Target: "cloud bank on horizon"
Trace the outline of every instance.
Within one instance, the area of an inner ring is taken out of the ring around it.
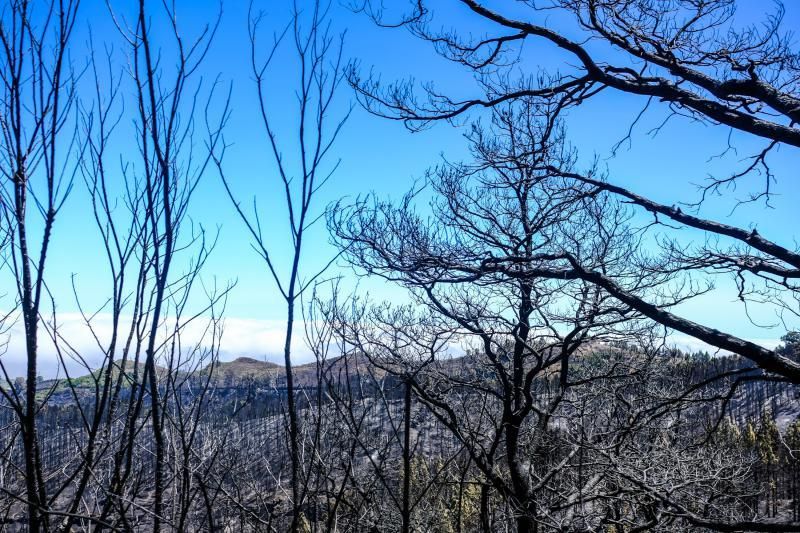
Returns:
[[[107,344],[112,331],[111,314],[96,315],[92,320],[92,330],[88,328],[84,319],[79,313],[64,313],[58,315],[58,332],[62,341],[61,357],[48,332],[40,335],[39,375],[47,379],[65,376],[65,368],[72,375],[81,375],[88,371],[86,367],[97,368],[103,359],[103,346]],[[224,319],[224,328],[219,346],[219,356],[221,360],[231,360],[244,356],[266,361],[283,364],[284,321],[229,317]],[[0,356],[0,361],[11,378],[24,375],[26,367],[26,355],[21,321],[17,320],[7,329],[3,343],[6,349]],[[196,321],[188,325],[182,334],[183,345],[198,345],[207,348],[211,345],[210,335],[206,332],[207,321]],[[304,323],[298,320],[295,324],[296,333],[292,346],[293,362],[299,364],[310,362],[315,358],[303,335]],[[713,354],[717,350],[694,338],[678,334],[667,337],[667,344],[688,352],[707,351]],[[761,338],[748,340],[772,349],[781,343],[776,339]],[[69,352],[80,354],[85,363],[80,360]]]
[[[61,344],[61,356],[49,333],[41,332],[39,338],[39,374],[44,378],[64,377],[64,364],[71,376],[85,374],[88,366],[95,368],[101,364],[112,330],[112,318],[110,314],[101,314],[93,317],[91,330],[80,313],[58,313],[58,332]],[[224,361],[243,356],[283,364],[283,347],[285,331],[285,321],[228,317],[223,320],[223,331],[219,347],[219,357]],[[16,320],[7,330],[2,343],[5,347],[0,360],[11,379],[25,374],[26,365],[25,340],[21,320]],[[181,336],[183,346],[199,345],[208,348],[211,344],[211,338],[206,329],[208,321],[198,320],[187,325]],[[293,361],[300,364],[313,360],[313,355],[304,339],[302,322],[295,322],[296,333],[292,347]],[[84,359],[85,364],[75,357],[76,352]],[[121,350],[115,359],[122,356]]]

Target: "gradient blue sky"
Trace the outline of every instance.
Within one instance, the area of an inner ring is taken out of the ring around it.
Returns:
[[[570,113],[568,127],[571,141],[577,146],[584,162],[599,156],[614,181],[665,203],[697,199],[696,185],[713,172],[723,174],[741,166],[741,160],[764,145],[764,141],[737,134],[731,139],[738,150],[709,162],[709,156],[725,151],[728,132],[723,128],[705,126],[676,117],[654,138],[645,134],[667,116],[665,107],[655,104],[635,130],[633,143],[611,158],[611,147],[622,138],[645,101],[609,91]],[[402,124],[372,116],[356,106],[334,150],[342,165],[319,199],[318,209],[339,198],[374,192],[382,196],[399,197],[425,170],[445,157],[454,161],[466,156],[462,130],[443,123],[418,133],[410,133]],[[226,1],[220,29],[202,71],[207,83],[218,76],[225,89],[232,82],[232,115],[225,134],[231,146],[225,160],[226,171],[243,201],[257,194],[265,221],[275,234],[285,236],[274,243],[277,257],[286,257],[285,215],[276,189],[277,179],[256,109],[256,95],[249,64],[249,46],[246,29],[247,1]],[[256,346],[264,337],[252,333],[273,328],[283,316],[283,306],[259,257],[250,248],[248,238],[224,192],[215,170],[209,170],[196,194],[190,216],[197,222],[221,231],[219,244],[205,270],[206,279],[237,280],[227,306],[228,319],[248,326],[232,330],[233,337],[252,337],[231,339],[228,352],[255,352],[275,359],[276,349]],[[346,30],[345,56],[380,74],[385,81],[411,76],[420,82],[435,80],[438,86],[458,95],[480,94],[466,72],[436,56],[431,47],[403,30],[379,29],[365,17],[333,4],[332,21],[335,31]],[[72,297],[71,277],[87,302],[101,302],[107,279],[84,188],[77,186],[56,227],[48,281],[60,311],[68,314],[76,310]],[[744,206],[730,214],[734,195],[746,196],[746,183],[732,196],[706,204],[701,214],[750,228],[757,219],[760,233],[789,246],[795,246],[800,218],[796,204],[800,189],[797,173],[798,150],[782,147],[770,160],[778,178],[769,212],[762,203]],[[721,283],[717,291],[683,306],[685,314],[710,326],[724,328],[745,337],[757,339],[778,338],[782,329],[764,330],[748,323],[729,284]],[[95,45],[112,42],[120,50],[123,46],[102,0],[84,0],[72,53],[75,63],[85,62],[90,27]],[[289,47],[285,47],[272,72],[274,99],[271,110],[282,136],[292,135],[292,93],[297,74]],[[177,2],[179,24],[187,35],[193,35],[218,11],[217,1]],[[455,1],[441,0],[436,24],[481,31],[481,22]],[[322,224],[307,243],[306,273],[325,262],[333,252]],[[284,26],[289,16],[289,1],[256,1],[267,14],[264,24],[265,35]],[[534,61],[557,66],[561,57],[547,46],[524,49]],[[743,20],[763,17],[770,2],[744,2]],[[123,156],[136,148],[124,123],[120,128],[115,147]],[[788,2],[786,28],[800,28],[799,2]],[[343,85],[336,105],[343,113],[354,100],[349,87]],[[399,294],[378,283],[364,283],[377,299]],[[111,1],[118,16],[133,12],[135,2]],[[331,273],[352,274],[336,266]],[[504,6],[511,2],[494,2],[489,5]],[[767,312],[760,319],[773,321]],[[154,33],[155,41],[166,35]]]

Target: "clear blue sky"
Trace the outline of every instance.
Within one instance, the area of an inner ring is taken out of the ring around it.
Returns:
[[[665,109],[656,105],[637,128],[632,146],[609,159],[610,148],[621,139],[645,101],[630,96],[609,92],[572,112],[568,124],[570,137],[586,162],[598,155],[607,165],[613,180],[666,203],[696,199],[695,183],[702,182],[710,171],[723,172],[763,145],[763,141],[742,136],[733,137],[739,152],[709,163],[709,156],[723,152],[728,132],[675,118],[653,139],[644,134],[665,117]],[[356,107],[334,150],[343,163],[319,200],[318,208],[340,197],[368,193],[398,197],[428,168],[441,160],[442,154],[455,161],[466,155],[462,132],[444,122],[420,133],[410,133],[402,124],[375,117]],[[246,29],[247,1],[226,1],[220,29],[202,72],[208,83],[218,75],[223,84],[232,83],[232,116],[225,136],[232,145],[226,156],[226,171],[243,201],[257,194],[267,223],[287,242],[280,194],[276,194],[276,176],[256,110],[256,95],[249,64],[249,46]],[[191,213],[192,219],[210,228],[221,227],[220,243],[205,270],[205,277],[239,281],[230,297],[227,313],[230,318],[252,321],[281,320],[283,308],[261,260],[251,249],[241,223],[225,195],[216,172],[211,168],[198,190]],[[334,4],[332,22],[336,30],[347,30],[345,56],[359,61],[364,69],[374,68],[385,81],[412,76],[419,81],[437,80],[437,85],[456,94],[480,94],[466,73],[436,56],[430,47],[405,31],[376,28],[368,19]],[[73,272],[83,298],[99,302],[107,285],[96,233],[83,189],[77,186],[57,225],[48,281],[62,312],[75,311],[70,285]],[[749,228],[757,220],[760,233],[792,247],[796,242],[799,215],[796,206],[800,185],[797,175],[798,150],[783,147],[771,160],[779,181],[774,186],[773,208],[765,217],[764,204],[747,205],[730,215],[731,199],[707,204],[702,214]],[[734,294],[722,284],[719,290],[684,307],[687,315],[708,325],[728,329],[744,337],[763,338],[774,335],[749,324],[734,300]],[[89,27],[95,43],[114,43],[119,52],[123,46],[102,0],[84,0],[72,53],[75,64],[84,62]],[[296,134],[291,127],[293,82],[298,77],[288,46],[272,71],[275,97],[271,110],[284,136]],[[218,2],[201,0],[177,2],[179,23],[187,35],[192,35],[217,13]],[[478,19],[455,2],[442,0],[439,24],[481,31]],[[333,253],[322,225],[307,243],[307,271],[324,262]],[[280,29],[289,18],[289,1],[257,1],[266,12],[264,32]],[[136,146],[123,124],[114,149],[131,156]],[[539,61],[556,65],[559,57],[547,48],[525,49]],[[787,27],[800,28],[800,10],[795,2],[788,2]],[[767,2],[745,2],[747,18],[762,16]],[[349,87],[342,85],[337,106],[343,113],[353,100]],[[133,13],[135,1],[112,1],[117,14]],[[367,284],[377,298],[391,294],[378,284]],[[274,244],[279,255],[283,249],[279,241]]]

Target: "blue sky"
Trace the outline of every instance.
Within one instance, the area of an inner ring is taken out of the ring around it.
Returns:
[[[585,163],[597,156],[608,169],[612,180],[665,203],[696,200],[696,187],[711,171],[723,174],[742,165],[740,160],[764,145],[763,141],[740,135],[732,137],[739,153],[729,152],[722,158],[709,161],[709,157],[725,150],[728,131],[674,118],[654,139],[645,134],[666,117],[664,106],[655,105],[636,128],[633,143],[610,158],[611,149],[624,135],[645,101],[609,91],[570,113],[567,131]],[[288,236],[274,168],[256,110],[256,93],[249,65],[249,46],[246,27],[247,1],[226,1],[220,28],[202,72],[207,85],[218,75],[223,89],[231,85],[232,115],[225,134],[230,145],[224,168],[240,198],[247,202],[257,194],[264,222],[279,238],[275,243],[275,254],[286,257]],[[342,164],[316,204],[321,211],[328,202],[371,192],[397,198],[428,168],[445,157],[456,161],[467,156],[461,130],[443,123],[413,135],[400,123],[375,117],[356,106],[334,150]],[[254,345],[267,337],[253,332],[274,328],[285,312],[260,258],[250,249],[249,240],[213,169],[209,170],[195,196],[191,219],[209,228],[220,228],[220,242],[205,270],[205,278],[238,282],[228,301],[227,315],[245,329],[232,328],[232,336],[251,336],[253,344],[232,338],[230,353],[260,350],[271,359],[277,354],[272,344],[265,349]],[[412,77],[420,82],[435,80],[438,86],[459,95],[478,94],[478,89],[464,71],[438,57],[429,46],[403,30],[380,29],[364,17],[333,4],[332,23],[336,31],[346,30],[345,58],[358,60],[363,69],[373,68],[384,80]],[[105,271],[98,253],[99,236],[89,215],[86,190],[77,186],[56,227],[48,281],[62,313],[75,312],[71,286],[72,275],[86,302],[102,302]],[[764,204],[747,205],[731,213],[732,197],[707,203],[701,214],[750,228],[757,219],[759,232],[791,247],[796,243],[799,216],[796,206],[800,185],[797,175],[798,150],[784,147],[771,158],[779,182],[774,185],[773,207],[766,216]],[[752,326],[745,318],[729,286],[722,282],[718,290],[683,307],[689,317],[752,339],[780,337],[780,330],[766,330]],[[104,1],[84,0],[72,53],[76,65],[85,61],[90,27],[94,43],[113,43],[119,53],[123,46]],[[298,77],[288,46],[273,68],[274,100],[270,107],[282,138],[295,135],[292,125],[292,82]],[[218,11],[217,1],[177,2],[179,23],[187,35],[195,34]],[[443,0],[437,24],[481,31],[481,23],[465,9]],[[334,253],[322,224],[307,243],[306,273],[323,263]],[[289,16],[289,2],[264,1],[254,4],[265,10],[264,34],[283,27]],[[114,147],[123,157],[136,149],[128,126],[121,124]],[[554,65],[561,59],[547,47],[530,47],[523,52],[538,62]],[[354,101],[348,86],[342,85],[336,106],[342,114]],[[800,28],[800,7],[788,1],[787,28]],[[766,2],[745,2],[747,19],[763,16]],[[379,299],[399,294],[374,282],[363,284]],[[111,1],[118,16],[133,12],[135,2]],[[352,276],[348,270],[335,267],[332,272]],[[154,40],[166,36],[155,31]],[[746,187],[735,194],[745,195]]]

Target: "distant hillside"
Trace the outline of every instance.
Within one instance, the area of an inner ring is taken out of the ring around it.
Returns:
[[[213,367],[214,376],[212,381],[218,385],[229,386],[247,381],[268,382],[271,386],[286,387],[286,373],[283,365],[245,356],[229,361],[220,361],[213,365],[209,365],[199,370],[199,376],[207,376]],[[93,390],[105,371],[97,369],[88,374],[39,381],[37,388],[44,394],[55,393],[68,393],[71,385],[87,394]],[[347,366],[342,358],[331,358],[325,362],[326,376],[330,379],[342,380],[349,371],[351,376],[359,371],[363,372],[370,366],[365,357],[351,357],[347,358]],[[317,362],[294,365],[295,384],[299,387],[315,387],[318,381]],[[134,373],[134,364],[128,360],[124,373],[129,383]],[[112,375],[115,381],[121,370],[121,360],[113,362]],[[386,372],[373,367],[372,372],[378,378],[383,377]],[[165,375],[166,371],[165,367],[157,366],[156,370],[159,376]],[[139,362],[138,371],[140,378],[144,372],[144,364]]]
[[[98,381],[102,378],[106,370],[97,369],[86,375],[78,376],[71,376],[69,379],[63,378],[44,380],[36,387],[46,391],[56,385],[55,391],[67,390],[70,384],[78,389],[87,388],[93,388]],[[144,362],[134,365],[133,361],[126,361],[124,371],[122,368],[122,360],[115,360],[111,371],[112,379],[116,380],[121,372],[130,382],[133,378],[134,372],[136,366],[140,377],[144,372]],[[156,372],[160,376],[166,373],[166,368],[156,365]]]
[[[232,361],[218,362],[214,367],[215,378],[220,381],[239,381],[245,379],[250,379],[263,380],[283,375],[284,371],[282,366],[271,362],[264,361],[249,357],[240,357]],[[211,369],[211,364],[202,370],[202,374],[207,374]]]
[[[218,362],[214,368],[215,378],[218,383],[233,383],[248,379],[260,381],[274,380],[273,384],[280,387],[285,386],[285,369],[283,365],[247,357],[240,357],[232,361]],[[351,374],[355,373],[356,366],[361,366],[362,371],[368,363],[364,357],[355,358],[349,357],[347,369],[342,358],[332,358],[325,362],[326,372],[330,378],[343,378],[348,367]],[[312,362],[293,366],[295,384],[299,387],[314,387],[317,383],[317,362]],[[384,372],[374,368],[375,376],[383,376]],[[210,366],[203,369],[202,373],[208,373]]]

